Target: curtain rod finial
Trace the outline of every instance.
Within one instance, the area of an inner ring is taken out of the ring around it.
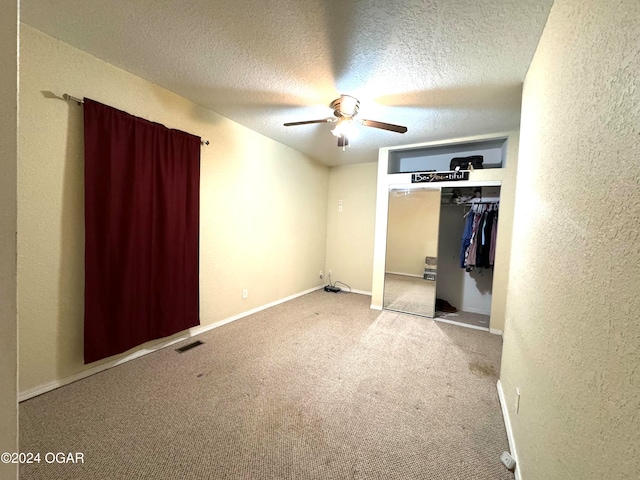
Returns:
[[[84,103],[83,100],[72,96],[65,93],[64,95],[63,93],[63,99],[69,101],[73,101],[77,103],[78,105],[82,105]]]

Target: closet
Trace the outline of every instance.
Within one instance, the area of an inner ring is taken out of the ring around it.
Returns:
[[[488,330],[491,311],[498,225],[500,220],[500,187],[442,188],[438,237],[438,279],[436,287],[436,317]]]
[[[372,308],[392,310],[502,333],[506,301],[505,288],[508,279],[510,242],[513,217],[518,140],[517,132],[383,148],[379,152],[372,294]],[[477,213],[482,226],[478,238],[484,240],[491,235],[493,245],[480,244],[487,251],[475,252],[474,261],[461,263],[461,250],[466,221]],[[466,168],[454,173],[450,167],[452,158],[480,156],[484,159],[482,168]],[[410,290],[418,293],[416,298],[408,294]],[[399,200],[405,207],[398,207]],[[492,223],[497,218],[495,229]]]

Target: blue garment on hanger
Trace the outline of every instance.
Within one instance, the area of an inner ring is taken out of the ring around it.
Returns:
[[[461,247],[460,252],[460,268],[465,268],[465,260],[466,252],[470,245],[471,241],[473,228],[474,218],[474,214],[471,213],[467,216],[464,231],[462,237]]]

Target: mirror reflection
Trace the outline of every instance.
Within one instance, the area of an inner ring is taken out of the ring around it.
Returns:
[[[418,189],[391,189],[389,195],[389,202],[384,292],[383,305],[385,309],[414,314],[434,318],[435,312],[437,269],[438,234],[441,194],[439,188],[422,188]]]

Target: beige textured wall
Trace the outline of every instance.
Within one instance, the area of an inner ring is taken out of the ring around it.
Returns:
[[[1,354],[0,361],[0,452],[17,452],[18,446],[17,366],[16,241],[17,216],[16,193],[17,151],[18,53],[18,2],[7,1],[0,4],[0,90],[0,168],[0,350]],[[0,479],[18,479],[17,465],[0,463]]]
[[[376,195],[377,162],[334,167],[330,168],[329,181],[327,222],[327,248],[325,274],[332,270],[332,281],[339,280],[349,285],[352,289],[370,293],[371,288],[375,211]],[[338,211],[342,199],[342,212]]]
[[[388,272],[423,277],[426,256],[437,257],[440,210],[440,190],[423,190],[414,190],[406,194],[401,191],[390,192],[389,197],[387,235],[387,246],[385,271]]]
[[[640,1],[556,0],[524,84],[521,142],[512,256],[501,377],[523,479],[640,479],[640,237]],[[520,413],[515,413],[515,389],[521,388]]]
[[[159,87],[23,25],[21,49],[20,149],[18,196],[18,288],[20,316],[20,391],[29,391],[84,370],[82,352],[83,294],[83,196],[82,107],[51,96],[66,93],[79,97],[86,96],[139,116],[210,139],[211,145],[202,148],[200,273],[201,283],[201,321],[204,326],[321,285],[317,272],[325,267],[328,170],[297,152],[188,101]],[[242,300],[242,289],[249,289],[249,298]]]

